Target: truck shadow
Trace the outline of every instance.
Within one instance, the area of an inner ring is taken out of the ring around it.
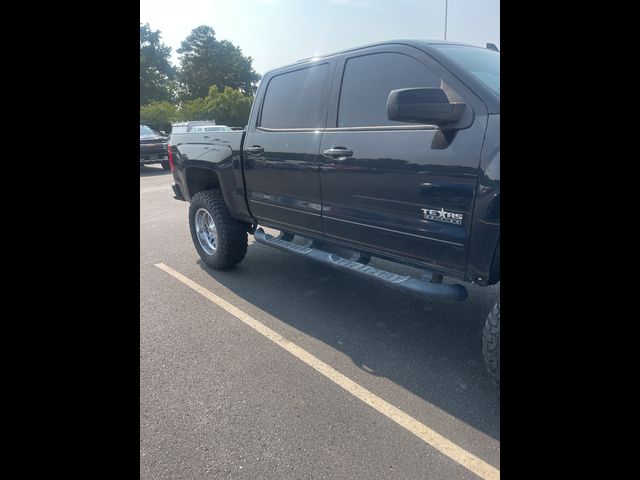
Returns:
[[[350,357],[354,364],[369,374],[384,377],[453,416],[496,439],[500,438],[500,404],[499,391],[490,381],[485,371],[481,350],[481,334],[486,316],[499,295],[499,289],[495,287],[484,288],[468,285],[470,297],[463,303],[425,301],[331,268],[254,242],[243,262],[231,271],[214,271],[199,260],[200,267],[218,282],[261,310]],[[413,269],[374,259],[370,265],[400,273],[416,273]]]
[[[169,170],[165,170],[158,164],[152,164],[150,165],[145,165],[140,167],[140,177],[146,177],[166,175],[170,175],[173,173]]]

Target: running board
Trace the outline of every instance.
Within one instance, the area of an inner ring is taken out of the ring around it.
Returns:
[[[341,270],[351,272],[370,279],[387,286],[423,298],[438,300],[449,300],[462,301],[466,299],[468,295],[466,288],[459,284],[449,284],[435,283],[428,280],[405,275],[400,275],[348,260],[333,253],[328,252],[321,249],[297,244],[277,238],[264,232],[261,227],[254,232],[254,237],[257,242],[313,259]]]

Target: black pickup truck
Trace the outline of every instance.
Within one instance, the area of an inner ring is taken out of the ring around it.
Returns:
[[[168,158],[168,146],[169,138],[163,132],[159,133],[145,125],[140,125],[140,167],[147,164],[160,163],[164,170],[169,170],[170,166]]]
[[[195,248],[206,264],[217,270],[239,264],[247,252],[248,232],[260,242],[428,299],[464,301],[468,294],[463,284],[443,282],[444,277],[486,286],[500,282],[500,108],[499,53],[490,49],[450,42],[405,40],[380,43],[324,56],[310,58],[267,73],[261,81],[245,131],[171,135],[169,150],[176,199],[190,201],[189,222]],[[483,352],[491,378],[499,384],[500,328],[500,301],[488,315],[483,334]],[[366,265],[373,256],[419,268],[426,272],[421,276],[400,275]],[[280,236],[268,235],[259,225],[279,229]]]

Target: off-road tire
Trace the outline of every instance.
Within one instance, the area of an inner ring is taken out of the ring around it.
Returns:
[[[233,218],[226,205],[221,190],[205,190],[194,195],[191,201],[189,209],[189,223],[192,239],[197,252],[205,263],[213,269],[221,270],[230,268],[242,261],[246,254],[248,241],[246,224]],[[211,255],[204,251],[198,239],[195,224],[195,214],[201,208],[206,209],[214,220],[217,233],[216,241],[217,247]]]
[[[500,301],[498,300],[489,313],[487,317],[483,331],[483,354],[487,370],[491,378],[495,384],[500,384]]]
[[[168,161],[161,161],[161,165],[163,170],[166,170],[164,171],[170,170],[170,162]]]

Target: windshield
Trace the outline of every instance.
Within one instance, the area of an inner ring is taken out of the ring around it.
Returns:
[[[153,130],[146,126],[140,126],[140,137],[150,136],[154,136],[156,135]]]
[[[465,70],[471,73],[484,84],[499,95],[500,93],[500,53],[486,48],[456,45],[434,45],[432,46],[448,57],[460,67]]]

